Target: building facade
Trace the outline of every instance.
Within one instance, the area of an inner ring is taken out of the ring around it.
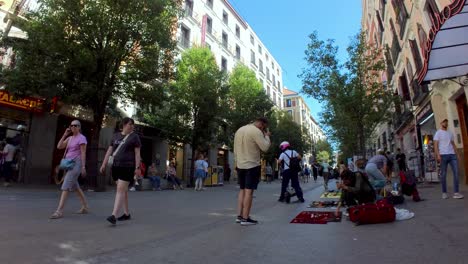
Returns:
[[[313,117],[309,107],[302,96],[298,93],[288,89],[285,87],[283,90],[284,100],[283,104],[283,108],[286,113],[292,117],[293,121],[300,125],[302,128],[306,129],[307,133],[308,133],[312,143],[312,148],[309,153],[305,153],[305,160],[310,163],[316,155],[315,144],[320,140],[325,140],[326,138],[324,133],[318,123]]]
[[[468,112],[466,104],[467,94],[466,81],[462,80],[468,73],[466,65],[466,59],[468,55],[466,51],[467,35],[466,28],[468,21],[466,1],[434,0],[411,1],[407,0],[363,0],[363,7],[362,28],[366,31],[368,43],[374,44],[382,49],[386,64],[386,71],[381,73],[381,81],[390,89],[400,96],[402,104],[397,104],[393,110],[393,119],[389,122],[383,123],[376,129],[376,136],[371,147],[371,152],[379,148],[386,148],[393,153],[399,147],[409,157],[408,166],[415,171],[417,175],[423,177],[428,181],[438,181],[436,160],[434,154],[433,137],[441,121],[446,118],[450,120],[449,130],[454,133],[461,174],[461,178],[468,182],[468,167],[463,164],[468,164],[466,152],[468,143],[467,128]],[[460,13],[456,20],[466,27],[446,25],[459,30],[454,48],[458,46],[458,50],[441,59],[440,54],[444,49],[443,43],[451,40],[447,30],[443,29],[443,24],[451,17]],[[432,62],[433,70],[442,69],[453,74],[436,76],[430,72],[431,64],[428,56],[432,53],[436,57]],[[457,69],[439,65],[441,61],[457,63],[456,60],[465,60],[465,64],[459,63]],[[436,35],[440,41],[435,42]]]
[[[232,71],[236,64],[241,63],[245,65],[255,72],[258,80],[263,84],[265,91],[276,106],[280,109],[282,108],[283,96],[282,89],[283,85],[282,72],[282,68],[265,45],[262,42],[255,32],[248,24],[238,13],[227,0],[184,0],[184,17],[180,20],[177,34],[179,50],[183,51],[193,46],[206,46],[212,51],[220,68],[228,72]]]

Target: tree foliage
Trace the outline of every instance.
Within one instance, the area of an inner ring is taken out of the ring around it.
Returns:
[[[317,153],[319,153],[323,151],[327,152],[330,155],[328,156],[332,156],[333,152],[333,149],[331,145],[328,141],[329,140],[320,139],[322,140],[318,140],[315,145],[315,150],[316,148]]]
[[[228,106],[225,112],[225,118],[227,126],[226,132],[228,145],[232,146],[234,135],[237,129],[249,123],[253,122],[256,118],[269,115],[274,105],[265,93],[261,84],[256,77],[255,73],[245,65],[238,64],[231,73],[229,77],[229,81]]]
[[[365,43],[365,34],[362,32],[356,36],[348,48],[349,59],[342,65],[337,58],[338,49],[332,40],[323,41],[319,39],[316,31],[309,36],[310,41],[305,52],[308,66],[303,71],[300,76],[303,81],[303,92],[324,103],[324,110],[321,114],[322,120],[326,127],[327,134],[340,145],[341,152],[350,154],[365,155],[366,140],[369,140],[376,126],[387,119],[389,111],[394,101],[393,93],[383,85],[379,75],[385,69],[381,51]]]
[[[50,99],[56,96],[67,103],[80,105],[93,111],[94,125],[91,143],[93,149],[97,149],[99,133],[106,109],[114,97],[125,101],[136,101],[140,104],[155,104],[161,96],[162,91],[160,83],[169,77],[175,44],[173,36],[173,29],[179,13],[179,2],[170,0],[147,0],[133,1],[111,0],[40,0],[38,11],[28,14],[26,20],[15,20],[16,25],[27,33],[27,39],[20,41],[9,41],[17,55],[15,67],[2,70],[7,89],[17,94],[30,94]],[[90,157],[89,167],[97,172],[97,152]]]

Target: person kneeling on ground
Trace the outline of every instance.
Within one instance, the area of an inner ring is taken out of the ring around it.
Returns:
[[[367,178],[365,174],[359,171],[355,172],[345,169],[341,175],[343,183],[337,184],[337,188],[341,190],[341,194],[340,201],[336,210],[336,215],[338,215],[341,207],[344,203],[347,207],[360,204],[369,203],[375,202],[376,198],[375,191]]]

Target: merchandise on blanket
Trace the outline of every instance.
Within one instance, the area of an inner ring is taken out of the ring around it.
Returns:
[[[338,206],[339,201],[314,201],[307,207],[312,208],[327,208],[334,207]]]
[[[341,192],[325,192],[319,197],[322,198],[339,199],[341,196]]]
[[[379,201],[375,203],[365,204],[352,207],[348,209],[350,221],[354,222],[356,225],[369,224],[386,223],[395,221],[396,213],[394,206],[390,204],[384,199]]]
[[[326,224],[329,222],[341,222],[341,213],[340,211],[337,217],[334,212],[310,211],[304,211],[300,213],[289,223],[308,224]]]

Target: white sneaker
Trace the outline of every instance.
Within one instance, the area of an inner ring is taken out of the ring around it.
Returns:
[[[463,199],[464,197],[462,194],[458,193],[454,193],[453,198],[456,199]]]
[[[131,191],[136,191],[135,187],[132,187],[128,190]]]
[[[448,199],[449,198],[447,194],[448,193],[443,193],[442,195],[442,199]]]

